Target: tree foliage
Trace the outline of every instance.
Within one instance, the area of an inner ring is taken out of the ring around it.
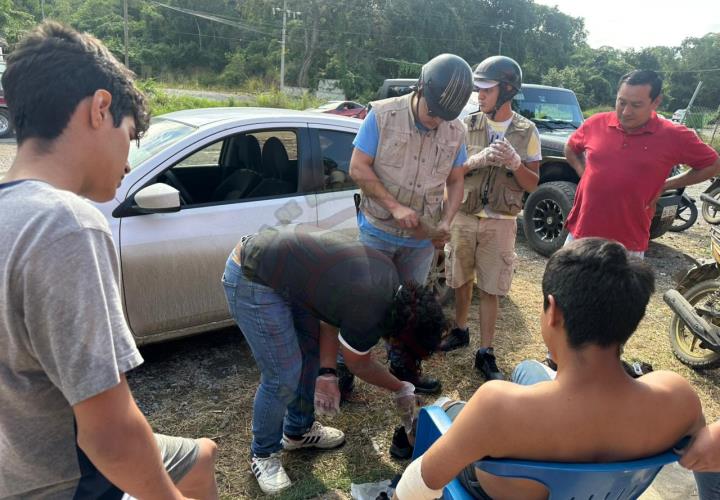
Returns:
[[[657,47],[624,51],[608,47],[593,49],[587,45],[583,20],[529,0],[323,0],[286,0],[287,16],[285,84],[314,87],[321,78],[338,79],[349,98],[370,99],[384,78],[417,76],[422,63],[442,52],[453,52],[463,57],[472,65],[498,52],[516,59],[524,69],[524,81],[564,86],[575,91],[584,107],[612,104],[618,77],[633,68],[656,69],[665,76],[665,104],[669,110],[685,106],[699,79],[705,83],[696,103],[715,108],[720,102],[720,71],[703,71],[720,68],[720,33],[687,39],[678,47]],[[251,81],[275,88],[279,82],[283,0],[161,0],[127,0],[129,12],[129,60],[131,68],[142,76],[168,80],[191,80],[204,84],[240,87]],[[121,60],[124,55],[123,0],[44,0],[45,15],[102,38]],[[41,4],[38,0],[0,0],[0,35],[10,47],[28,29],[42,19]]]

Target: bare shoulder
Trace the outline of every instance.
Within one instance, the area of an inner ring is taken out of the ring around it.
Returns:
[[[547,383],[542,383],[529,386],[525,386],[506,381],[495,380],[484,383],[475,393],[468,403],[467,408],[474,412],[481,412],[487,414],[492,414],[492,418],[505,422],[518,416],[518,408],[526,408],[534,400],[547,393]]]
[[[691,417],[695,415],[702,415],[702,406],[699,398],[692,386],[685,378],[674,372],[661,370],[652,372],[636,379],[637,382],[644,385],[651,390],[654,395],[663,399],[663,405],[670,410],[675,409],[680,412],[684,413]]]

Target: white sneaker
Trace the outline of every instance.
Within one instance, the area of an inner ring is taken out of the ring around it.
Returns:
[[[286,473],[282,465],[280,452],[276,452],[265,458],[258,457],[253,455],[251,465],[252,471],[256,478],[261,490],[268,495],[274,495],[290,487],[292,483]]]
[[[285,450],[294,450],[304,448],[333,449],[342,445],[345,441],[345,436],[343,432],[337,429],[330,427],[326,427],[315,420],[310,430],[303,434],[302,438],[298,440],[290,439],[284,434],[282,440],[282,445]]]

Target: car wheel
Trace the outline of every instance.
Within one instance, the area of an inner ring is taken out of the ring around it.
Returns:
[[[678,315],[674,313],[669,328],[669,337],[673,353],[681,362],[695,369],[708,369],[720,366],[720,353],[707,348],[701,339],[694,335]],[[694,309],[694,313],[701,315],[709,323],[717,326],[719,321],[703,310],[709,308],[704,304],[712,300],[712,295],[718,292],[719,284],[717,280],[711,279],[699,283],[687,290],[683,295]],[[700,305],[705,307],[699,309]]]
[[[445,255],[444,250],[440,249],[435,251],[435,254],[429,275],[427,281],[427,286],[431,288],[437,299],[440,304],[444,305],[448,303],[453,295],[453,290],[448,284],[446,280],[445,263]]]
[[[9,111],[4,108],[0,108],[0,138],[5,138],[11,136],[13,131],[10,121]]]
[[[532,248],[542,255],[549,256],[563,245],[567,237],[567,230],[565,226],[565,222],[574,202],[576,187],[574,183],[563,181],[555,181],[542,184],[527,198],[523,211],[523,228],[526,239]]]
[[[720,210],[718,210],[713,206],[705,202],[702,202],[701,211],[703,218],[707,223],[712,224],[716,224],[720,223]],[[713,198],[720,200],[720,187],[717,187],[706,193],[707,195]]]

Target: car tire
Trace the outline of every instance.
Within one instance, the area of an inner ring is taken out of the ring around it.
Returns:
[[[715,368],[720,366],[720,353],[714,351],[701,346],[701,341],[686,327],[685,323],[678,315],[674,313],[669,328],[669,338],[674,356],[689,367],[698,370]],[[682,294],[693,308],[710,295],[717,292],[720,285],[716,279],[710,279],[696,284]],[[712,324],[717,324],[717,320],[713,320],[711,317],[705,316],[706,320]],[[697,313],[697,309],[691,312]]]
[[[444,250],[440,249],[435,251],[435,253],[430,271],[426,284],[433,292],[441,305],[446,305],[454,295],[453,289],[448,284],[446,280],[445,262],[446,262]]]
[[[10,119],[9,111],[5,108],[0,108],[0,138],[4,138],[9,137],[13,134],[13,129],[11,124]]]
[[[524,205],[523,214],[523,231],[528,242],[533,249],[542,255],[549,256],[558,249],[562,247],[567,237],[568,232],[565,226],[565,222],[574,202],[576,187],[575,183],[564,181],[555,181],[542,184],[532,193],[528,197]]]

